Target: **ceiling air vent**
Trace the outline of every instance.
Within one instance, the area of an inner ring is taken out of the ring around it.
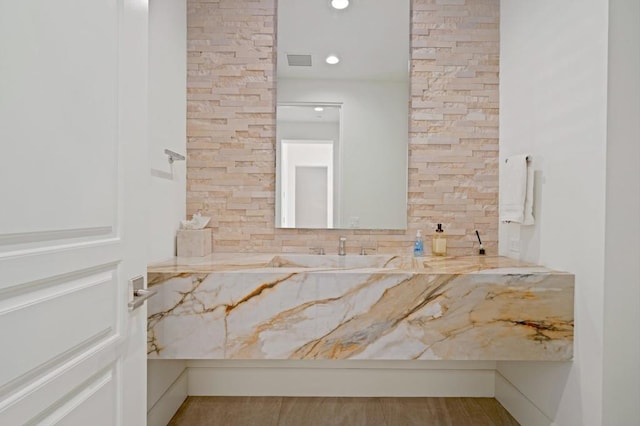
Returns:
[[[288,66],[312,66],[312,62],[311,55],[288,54],[287,55]]]

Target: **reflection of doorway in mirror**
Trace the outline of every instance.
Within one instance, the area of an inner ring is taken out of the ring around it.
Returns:
[[[333,162],[334,154],[334,141],[326,140],[322,141],[316,140],[282,140],[281,168],[282,172],[281,187],[281,227],[325,228],[333,226],[333,213],[334,187],[333,182],[334,166]]]
[[[327,179],[328,175],[328,166],[297,166],[295,170],[295,183],[296,187],[295,196],[295,226],[301,228],[327,228],[328,224],[328,184]]]

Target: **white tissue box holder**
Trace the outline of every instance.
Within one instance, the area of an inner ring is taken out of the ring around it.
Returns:
[[[177,257],[200,257],[209,255],[212,251],[212,228],[205,228],[196,230],[184,229],[177,230]]]

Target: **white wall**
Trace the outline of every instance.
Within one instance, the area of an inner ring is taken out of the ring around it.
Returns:
[[[186,0],[151,0],[149,6],[149,138],[151,172],[147,262],[153,263],[175,255],[175,236],[181,219],[186,217],[186,169],[184,161],[169,164],[163,152],[165,147],[186,156]],[[182,375],[186,366],[185,361],[173,361],[153,360],[148,362],[148,393],[147,408],[149,412],[148,422],[150,426],[166,424],[186,396],[186,375]]]
[[[163,149],[169,149],[186,156],[186,0],[151,0],[149,7],[150,11],[149,58],[149,155],[151,167],[148,258],[150,264],[176,255],[175,236],[181,219],[185,219],[186,211],[186,164],[183,160],[169,165]]]
[[[497,370],[550,420],[561,426],[600,425],[602,420],[603,342],[603,307],[605,267],[604,260],[605,228],[605,181],[607,122],[607,2],[598,0],[572,1],[540,0],[507,0],[501,2],[500,160],[502,165],[506,156],[527,152],[533,156],[533,166],[536,171],[535,226],[519,229],[517,225],[500,225],[500,253],[574,273],[576,277],[575,306],[575,357],[573,363],[498,363]],[[517,414],[518,408],[502,397],[508,409]],[[520,417],[524,425],[537,423]],[[515,251],[508,250],[513,242],[516,247]]]
[[[428,361],[418,360],[404,361],[384,360],[348,360],[188,360],[188,381],[189,395],[252,396],[317,396],[382,397],[387,396],[410,397],[440,396],[451,397],[490,397],[494,396],[495,374],[495,361]]]
[[[620,426],[640,423],[640,187],[640,3],[636,0],[611,0],[609,20],[609,69],[607,165],[607,199],[605,249],[604,345],[603,425]]]
[[[348,217],[360,217],[360,228],[380,229],[379,223],[384,223],[387,229],[406,229],[407,213],[406,209],[408,118],[408,101],[409,89],[406,82],[376,82],[341,80],[282,80],[278,81],[278,102],[342,103],[342,183],[343,199],[340,215],[343,227],[348,227]]]
[[[186,361],[182,360],[149,360],[147,370],[148,379],[147,388],[147,422],[148,426],[165,426],[187,397],[188,393]]]

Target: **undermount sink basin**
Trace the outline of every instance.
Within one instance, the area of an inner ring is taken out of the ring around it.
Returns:
[[[348,255],[344,256],[332,255],[315,255],[291,254],[289,255],[277,255],[269,263],[268,267],[305,268],[320,268],[343,269],[366,268],[398,268],[402,266],[403,262],[401,257],[390,255]]]

